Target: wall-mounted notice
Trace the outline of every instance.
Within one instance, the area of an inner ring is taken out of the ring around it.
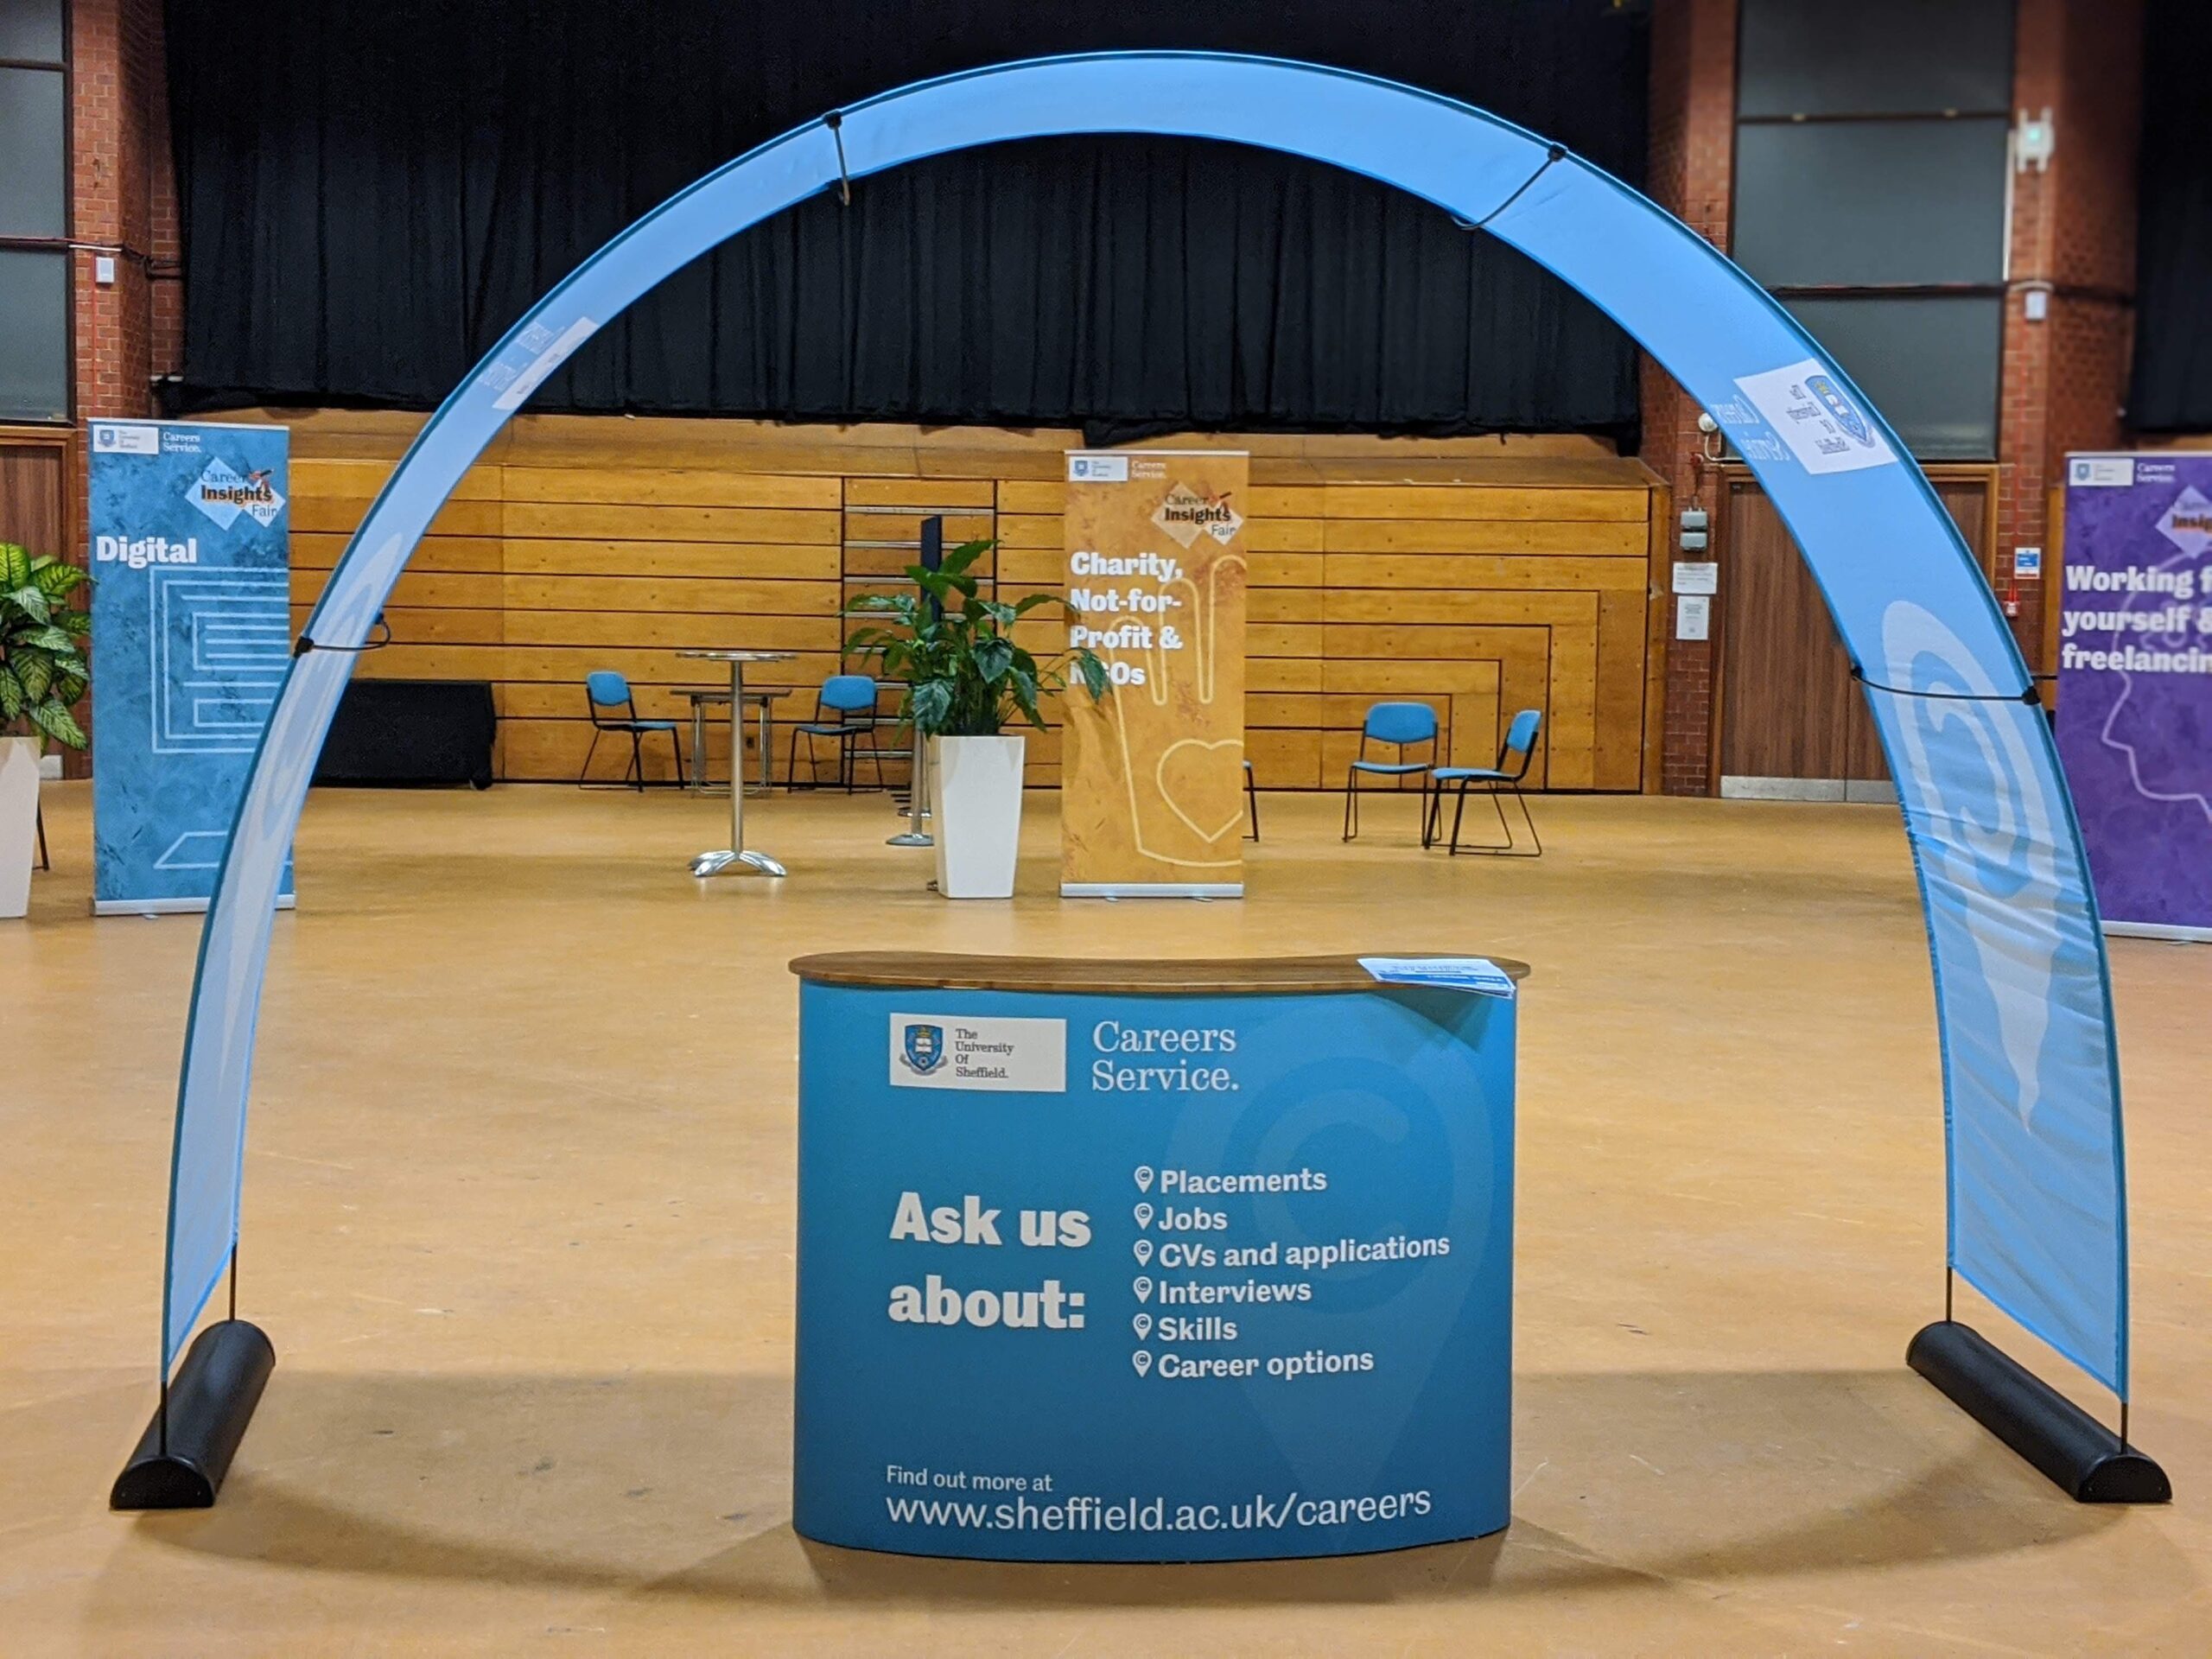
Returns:
[[[191,423],[93,421],[89,437],[96,912],[200,912],[207,907],[254,753],[290,660],[287,431],[284,428]],[[279,903],[289,904],[293,887],[288,866]]]
[[[2056,579],[2061,624],[2056,735],[2087,848],[2098,906],[2109,931],[2212,939],[2212,454],[2069,456],[2062,568]]]
[[[1244,624],[1246,609],[1245,506],[1249,457],[1242,451],[1071,452],[1067,458],[1067,594],[1074,610],[1069,644],[1094,651],[1108,666],[1112,694],[1096,705],[1079,688],[1070,694],[1063,782],[1063,894],[1069,895],[1240,896],[1243,891]]]

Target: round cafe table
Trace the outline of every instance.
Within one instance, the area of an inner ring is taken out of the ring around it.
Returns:
[[[728,871],[752,870],[779,878],[787,874],[784,866],[767,854],[745,849],[743,829],[745,791],[734,779],[730,792],[730,832],[728,848],[699,853],[690,862],[690,874],[705,878]],[[743,709],[746,698],[743,675],[746,664],[790,661],[798,654],[790,651],[686,650],[677,653],[683,658],[727,663],[729,668],[731,705],[734,711]]]

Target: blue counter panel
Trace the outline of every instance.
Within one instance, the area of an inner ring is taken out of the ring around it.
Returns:
[[[1508,1522],[1515,1001],[1418,987],[1336,994],[1211,997],[864,988],[808,982],[802,984],[795,1527],[812,1540],[902,1553],[1007,1560],[1188,1560],[1321,1555],[1386,1549],[1489,1534]]]

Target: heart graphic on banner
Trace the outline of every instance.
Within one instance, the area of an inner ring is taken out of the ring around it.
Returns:
[[[1195,794],[1203,789],[1207,777],[1203,758],[1211,752],[1224,749],[1243,751],[1242,737],[1210,741],[1184,737],[1163,749],[1155,766],[1156,779],[1162,798],[1171,811],[1203,842],[1211,844],[1243,828],[1244,807],[1235,786],[1230,790],[1232,810],[1218,828],[1209,830],[1193,817],[1178,793]]]

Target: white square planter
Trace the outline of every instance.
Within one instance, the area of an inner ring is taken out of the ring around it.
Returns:
[[[21,918],[27,913],[30,880],[35,859],[41,770],[41,746],[35,738],[0,737],[0,918]]]
[[[1017,865],[1026,741],[1021,735],[936,737],[930,739],[930,782],[938,893],[947,899],[1001,899],[1012,897]]]

